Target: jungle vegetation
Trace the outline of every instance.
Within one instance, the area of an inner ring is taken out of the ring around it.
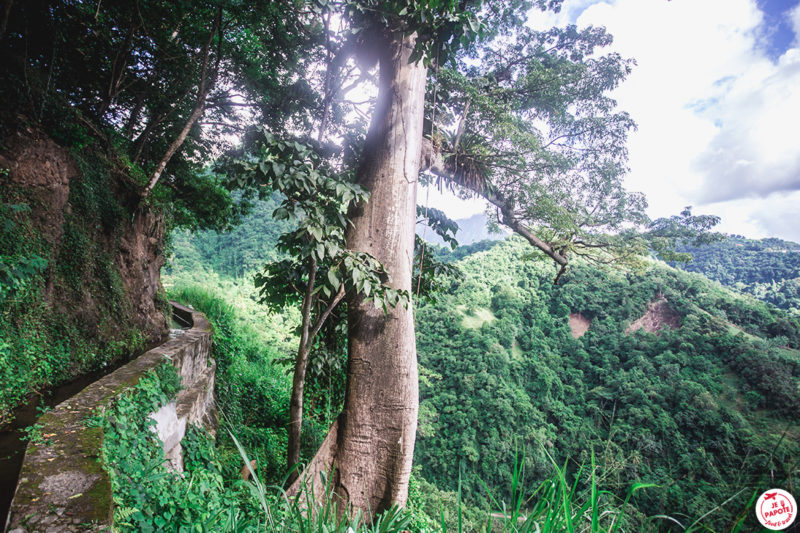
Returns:
[[[644,269],[600,269],[589,264],[576,264],[559,285],[552,284],[553,266],[544,258],[532,259],[524,242],[514,238],[484,246],[463,247],[466,255],[455,263],[462,275],[448,279],[434,301],[420,302],[416,311],[421,384],[414,482],[428,487],[434,501],[448,502],[459,490],[475,525],[485,518],[478,510],[498,510],[496,503],[514,499],[510,466],[525,449],[525,500],[541,482],[551,479],[555,462],[571,482],[594,463],[598,482],[620,501],[634,483],[653,483],[632,497],[629,520],[668,514],[686,527],[713,510],[696,525],[715,531],[730,531],[741,517],[753,520],[745,510],[754,490],[774,481],[788,485],[797,483],[800,429],[793,415],[800,403],[800,326],[782,311],[748,296],[736,294],[700,275],[682,272],[656,261]],[[344,355],[316,349],[310,355],[304,426],[303,458],[314,453],[344,396]],[[240,301],[246,317],[259,310],[251,282],[216,273],[197,259],[188,241],[177,247],[170,280],[177,286],[198,284],[228,302]],[[283,377],[282,415],[267,422],[235,423],[242,433],[241,441],[278,481],[285,469],[281,447],[265,443],[286,438],[289,377]],[[650,302],[663,297],[679,318],[676,329],[627,332],[629,326],[647,312]],[[289,338],[298,317],[272,315],[270,330]],[[569,316],[579,314],[590,323],[584,336],[573,338]],[[288,369],[291,342],[285,343],[284,354],[271,355],[274,367]],[[589,488],[585,476],[578,485],[580,492]],[[657,521],[656,528],[669,529],[667,521]],[[262,376],[244,372],[245,381]],[[256,437],[265,430],[273,437]],[[242,239],[242,248],[254,246]]]
[[[732,235],[724,240],[705,247],[682,246],[681,250],[692,254],[692,261],[677,266],[687,271],[701,273],[709,278],[738,291],[752,295],[761,300],[768,302],[797,316],[800,310],[800,244],[773,238],[767,238],[759,240],[747,239],[741,236]]]
[[[607,50],[613,38],[602,28],[533,30],[523,23],[532,10],[559,10],[560,0],[378,2],[373,0],[200,1],[6,1],[0,14],[0,82],[8,107],[0,135],[32,130],[97,163],[74,193],[87,196],[68,225],[75,244],[61,258],[20,248],[14,235],[26,235],[26,198],[3,194],[2,266],[3,328],[2,367],[28,366],[44,373],[43,386],[57,380],[45,356],[59,335],[22,342],[27,304],[39,300],[53,270],[88,272],[114,297],[113,261],[96,253],[85,229],[157,212],[169,229],[184,229],[165,247],[201,266],[174,266],[171,293],[207,312],[217,325],[218,397],[232,432],[217,443],[224,467],[206,480],[217,490],[249,449],[262,463],[259,474],[279,484],[297,456],[306,468],[288,492],[301,493],[306,482],[315,498],[330,495],[317,476],[332,468],[331,493],[377,528],[380,512],[393,521],[399,505],[423,506],[436,496],[487,512],[501,501],[515,502],[509,528],[518,528],[515,512],[562,512],[565,530],[588,513],[591,528],[599,528],[598,481],[612,488],[612,515],[639,521],[664,511],[685,526],[736,528],[764,470],[794,483],[797,433],[788,414],[797,410],[797,321],[762,303],[732,295],[698,278],[651,264],[649,257],[688,259],[674,244],[707,245],[717,217],[682,214],[650,221],[643,196],[622,187],[627,165],[626,138],[636,123],[608,95],[633,69],[633,62]],[[417,185],[435,183],[490,202],[492,219],[520,236],[449,266],[413,236],[421,212],[446,236],[453,225],[417,204]],[[625,331],[654,301],[666,303],[674,330],[650,334]],[[103,351],[77,350],[82,332],[70,334],[57,368],[69,368],[73,352],[101,365]],[[569,315],[578,313],[591,325],[580,340],[567,335]],[[256,480],[242,489],[252,495],[267,521],[272,513]],[[251,209],[258,216],[228,235],[191,231],[231,229]],[[255,267],[258,292],[226,274],[249,277]],[[293,384],[282,377],[284,358],[294,367]],[[75,290],[90,290],[90,282],[74,275]],[[153,382],[150,396],[163,400],[166,392]],[[270,305],[271,313],[252,311],[256,300]],[[523,471],[533,483],[527,490],[518,484]],[[531,499],[537,487],[551,498]],[[219,285],[230,303],[211,293]]]

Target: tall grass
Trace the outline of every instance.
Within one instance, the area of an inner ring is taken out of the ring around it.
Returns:
[[[540,483],[531,492],[524,488],[524,452],[515,459],[511,480],[512,501],[508,503],[498,500],[489,492],[494,511],[486,512],[482,523],[473,523],[462,519],[465,508],[461,493],[461,473],[454,510],[456,519],[454,524],[445,519],[445,510],[442,506],[438,524],[430,516],[426,517],[429,525],[411,530],[411,523],[419,524],[412,505],[404,509],[393,507],[377,516],[371,524],[360,514],[343,514],[338,498],[324,478],[326,488],[323,499],[315,500],[308,489],[303,489],[297,497],[289,497],[280,486],[266,486],[259,480],[256,472],[250,469],[252,480],[249,486],[253,496],[260,504],[264,516],[265,530],[271,533],[398,533],[412,530],[416,533],[464,533],[468,532],[539,533],[619,533],[632,531],[645,532],[673,530],[691,532],[709,531],[697,521],[687,528],[669,516],[642,517],[630,503],[636,493],[655,485],[639,483],[632,485],[624,499],[597,487],[594,459],[586,476],[583,468],[579,469],[572,484],[568,482],[565,468],[553,463],[554,473],[550,479]],[[235,443],[244,464],[249,466],[250,460],[244,447],[231,432],[230,437]],[[588,488],[579,491],[579,483],[585,476],[588,480]],[[737,532],[741,527],[741,520],[732,531]]]
[[[263,513],[266,531],[273,533],[389,533],[407,531],[412,517],[396,505],[378,516],[369,524],[360,513],[348,514],[340,506],[340,499],[331,491],[331,484],[325,480],[325,489],[323,498],[317,501],[308,487],[304,487],[297,496],[291,497],[279,486],[265,486],[250,465],[250,459],[245,449],[233,433],[229,433],[250,473],[252,481],[249,486],[252,495],[259,504]]]
[[[276,364],[276,360],[286,357],[275,337],[285,338],[291,328],[284,323],[282,317],[268,315],[263,307],[251,300],[244,288],[226,281],[221,285],[213,278],[201,279],[203,285],[185,280],[177,280],[169,292],[171,298],[192,306],[206,315],[213,327],[212,355],[216,361],[216,398],[218,406],[239,438],[258,462],[267,479],[276,483],[282,476],[285,464],[286,432],[291,381],[285,366]],[[237,477],[241,466],[237,451],[226,433],[221,433],[218,442],[218,454],[223,464],[223,472],[226,478],[233,479]]]

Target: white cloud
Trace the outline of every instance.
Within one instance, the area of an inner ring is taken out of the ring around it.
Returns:
[[[613,49],[638,61],[633,73],[614,94],[623,110],[629,111],[640,127],[630,137],[631,173],[627,180],[628,189],[645,191],[651,206],[651,217],[677,213],[684,205],[695,205],[697,211],[721,214],[726,231],[756,236],[768,234],[799,237],[792,227],[800,224],[800,211],[784,210],[781,217],[774,216],[775,191],[800,189],[800,52],[797,48],[786,51],[776,65],[760,51],[757,39],[763,28],[763,15],[753,0],[706,0],[702,2],[687,0],[619,0],[595,3],[584,10],[577,19],[578,26],[605,26],[615,38]],[[796,30],[800,27],[800,7],[791,13]]]
[[[795,35],[795,46],[800,45],[800,5],[799,5],[789,12],[789,18],[793,28]]]
[[[800,49],[789,49],[779,60],[777,65],[769,64],[769,68],[755,68],[739,77],[716,106],[704,113],[719,124],[716,135],[696,162],[696,167],[706,178],[698,199],[707,201],[726,200],[744,197],[764,197],[774,192],[800,190],[800,144],[798,130],[800,122]]]
[[[724,218],[720,230],[754,237],[771,236],[800,240],[800,160],[800,5],[787,13],[795,33],[794,45],[775,62],[768,58],[760,41],[766,32],[764,17],[754,0],[566,0],[560,14],[532,12],[527,23],[538,30],[569,24],[605,26],[614,37],[613,50],[638,61],[633,73],[613,94],[622,109],[629,112],[639,126],[629,139],[631,174],[625,179],[628,189],[646,193],[653,218],[677,213],[686,205],[694,205],[696,213],[717,214]],[[477,205],[462,207],[478,210]]]
[[[754,198],[740,199],[712,204],[704,207],[703,213],[717,214],[723,219],[719,229],[724,232],[739,234],[755,238],[778,236],[785,239],[800,242],[800,227],[797,214],[800,203],[800,190],[788,193],[776,193],[763,198]]]

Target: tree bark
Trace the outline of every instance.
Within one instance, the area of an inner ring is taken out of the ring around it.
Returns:
[[[316,497],[321,495],[320,472],[333,470],[333,489],[348,505],[350,510],[361,510],[367,518],[396,504],[403,505],[406,501],[416,433],[418,404],[418,382],[413,313],[410,307],[400,306],[384,310],[375,308],[371,300],[352,298],[348,302],[348,378],[343,411],[312,462],[290,492],[298,492],[301,483],[310,487]],[[374,45],[381,48],[379,94],[356,180],[371,192],[369,201],[351,214],[352,225],[347,234],[347,245],[350,250],[370,253],[382,263],[391,276],[390,286],[410,292],[411,286],[416,200],[416,184],[419,172],[427,69],[420,63],[408,63],[416,40],[416,34],[404,37],[398,34],[385,37]]]

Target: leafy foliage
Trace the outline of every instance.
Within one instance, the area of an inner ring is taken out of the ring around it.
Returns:
[[[561,287],[552,285],[546,261],[524,261],[527,246],[518,239],[509,239],[487,251],[469,256],[459,264],[466,276],[435,303],[420,307],[417,317],[419,358],[422,368],[420,423],[415,458],[423,477],[444,490],[455,490],[458,465],[464,461],[463,490],[471,502],[487,505],[483,482],[497,498],[512,499],[504,466],[513,462],[515,440],[529,449],[524,466],[531,480],[547,480],[553,468],[549,453],[570,479],[597,454],[597,476],[614,494],[624,494],[633,483],[647,482],[659,485],[636,496],[636,507],[644,514],[686,515],[695,519],[726,501],[727,505],[702,522],[713,529],[731,529],[753,490],[771,482],[796,483],[798,450],[792,438],[800,429],[791,415],[797,408],[800,379],[799,324],[759,302],[730,293],[701,278],[656,265],[643,272],[607,272],[585,265],[575,266]],[[682,316],[679,328],[651,333],[626,333],[627,326],[644,314],[659,294]],[[570,313],[580,313],[591,321],[587,334],[574,339],[568,325]],[[770,332],[783,323],[782,337]]]
[[[154,431],[155,422],[149,415],[173,398],[179,389],[180,378],[172,365],[166,361],[154,371],[143,376],[134,388],[117,398],[112,408],[102,415],[104,463],[111,477],[115,508],[114,525],[118,531],[139,531],[144,532],[193,530],[199,527],[205,530],[226,531],[240,530],[246,523],[247,507],[238,507],[237,491],[226,490],[215,457],[214,451],[204,431],[190,427],[184,440],[186,451],[185,476],[168,470],[162,445]],[[250,516],[256,513],[251,507]]]
[[[25,204],[0,204],[0,220],[2,220],[2,227],[0,227],[0,240],[3,244],[0,259],[0,305],[9,296],[30,286],[31,279],[42,272],[47,267],[48,261],[35,253],[29,254],[24,253],[21,241],[17,240],[20,232],[16,229],[17,223],[14,218],[14,214],[26,212],[31,208]]]
[[[631,62],[613,53],[602,53],[612,39],[601,27],[578,30],[573,26],[542,31],[518,27],[511,38],[496,38],[482,45],[479,65],[467,56],[453,68],[439,69],[433,88],[436,104],[426,111],[430,121],[431,171],[463,194],[480,194],[497,207],[495,219],[517,231],[534,233],[561,259],[570,254],[589,254],[593,256],[626,255],[642,248],[629,228],[647,226],[644,197],[624,191],[621,179],[626,170],[625,138],[635,124],[627,114],[617,111],[607,92],[619,84],[631,70]]]
[[[0,92],[14,115],[0,125],[0,134],[7,135],[22,120],[42,129],[63,145],[80,149],[96,143],[113,156],[116,165],[126,174],[125,185],[139,191],[154,173],[164,171],[150,204],[170,212],[179,226],[224,228],[248,206],[234,205],[230,192],[205,170],[211,159],[230,147],[228,136],[244,129],[247,115],[252,123],[268,124],[278,132],[304,121],[301,109],[314,103],[302,82],[291,79],[302,63],[316,59],[299,53],[305,43],[314,42],[319,28],[303,14],[303,2],[187,1],[145,0],[135,3],[118,0],[108,0],[92,5],[83,2],[34,0],[27,2],[10,2],[4,16],[0,77]],[[175,145],[186,129],[186,138]]]
[[[710,215],[693,216],[691,212],[691,207],[686,207],[680,215],[656,220],[650,226],[647,235],[650,247],[661,260],[686,263],[692,261],[692,254],[674,251],[678,244],[688,244],[695,248],[705,247],[710,244],[723,239],[722,235],[715,233],[709,233],[709,230],[719,223],[721,217]]]
[[[266,317],[263,308],[241,294],[242,287],[235,289],[227,283],[210,276],[200,287],[185,287],[173,290],[173,296],[192,304],[208,315],[214,326],[213,353],[218,362],[218,399],[224,422],[234,433],[219,431],[216,447],[212,449],[208,440],[202,433],[189,429],[190,438],[183,442],[185,462],[193,473],[204,468],[203,476],[222,474],[226,492],[236,494],[237,499],[225,513],[241,517],[237,527],[244,528],[249,511],[255,504],[261,511],[260,520],[265,521],[268,531],[316,531],[323,527],[328,531],[346,531],[349,526],[355,531],[400,531],[406,529],[417,532],[460,531],[482,531],[492,519],[487,511],[469,505],[454,493],[438,489],[416,473],[412,480],[409,504],[405,513],[392,513],[373,526],[360,523],[357,517],[338,515],[335,498],[312,503],[319,512],[303,513],[303,501],[295,502],[284,499],[280,491],[269,488],[268,484],[280,482],[285,474],[282,454],[285,440],[260,440],[259,435],[284,434],[289,383],[276,359],[279,355],[263,351],[266,344],[276,345],[275,331],[285,327],[277,316]],[[559,514],[566,498],[567,505],[576,513],[575,522],[580,524],[585,495],[570,491],[561,495],[549,487],[558,487],[558,477],[542,483],[548,492],[531,490],[539,495],[536,500],[527,502],[525,509],[533,505],[537,509]],[[249,463],[256,458],[255,474],[260,478],[257,483],[242,483],[239,477],[241,465]],[[506,517],[504,526],[510,531],[524,531],[516,521]],[[621,502],[610,497],[610,505],[601,505],[598,512],[616,510]],[[283,409],[283,415],[269,420],[269,414],[273,408]],[[320,440],[308,443],[306,450],[313,452],[324,434],[315,437]],[[129,516],[137,512],[135,507],[120,507],[118,513],[124,511]],[[208,293],[213,290],[225,295],[225,300]],[[234,308],[248,309],[247,315],[238,313]],[[224,523],[217,522],[217,528],[224,530]],[[520,486],[529,481],[518,479]],[[495,511],[508,508],[501,504]],[[270,327],[264,328],[265,321],[270,321]],[[287,352],[292,343],[285,343]],[[636,514],[631,507],[627,514]],[[252,322],[252,315],[260,318]]]
[[[238,225],[226,232],[219,232],[212,230],[201,230],[190,233],[184,230],[175,230],[171,236],[171,250],[172,256],[167,266],[166,272],[178,274],[206,269],[233,278],[251,278],[256,271],[262,269],[264,264],[279,259],[281,255],[277,248],[277,242],[280,235],[289,231],[292,225],[287,221],[277,221],[271,217],[280,202],[280,196],[276,194],[266,199],[256,201],[248,214],[244,216]]]
[[[112,249],[120,240],[130,213],[121,197],[110,187],[112,168],[106,156],[93,146],[73,155],[82,175],[72,180],[68,198],[70,211],[65,213],[60,240],[55,243],[52,235],[57,229],[43,225],[41,199],[10,183],[0,187],[0,341],[0,421],[6,421],[12,410],[29,394],[68,381],[78,375],[99,369],[130,355],[145,345],[144,335],[126,320],[118,324],[114,317],[129,317],[133,314]],[[85,302],[79,309],[65,302]]]
[[[251,186],[255,183],[265,185],[281,193],[284,199],[272,215],[278,220],[289,220],[292,230],[279,237],[278,249],[290,257],[268,264],[263,274],[256,274],[256,286],[261,288],[262,299],[276,310],[304,298],[306,284],[302,279],[309,275],[312,262],[318,273],[315,278],[319,283],[313,287],[314,293],[321,292],[327,298],[331,298],[344,285],[346,291],[372,299],[378,308],[408,303],[408,294],[392,288],[388,274],[379,262],[367,254],[347,250],[344,240],[349,209],[368,199],[368,193],[363,188],[328,168],[312,148],[297,141],[283,141],[264,131],[258,150],[233,163],[232,174],[240,186]]]

